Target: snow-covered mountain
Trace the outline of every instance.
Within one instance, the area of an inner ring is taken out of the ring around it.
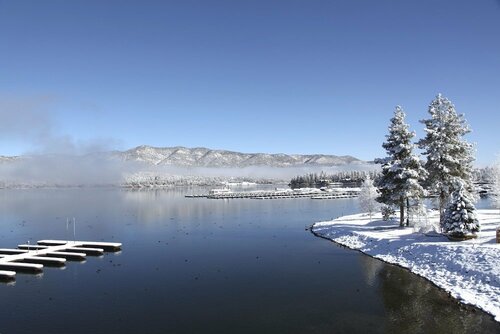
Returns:
[[[124,161],[138,161],[153,165],[167,165],[191,167],[239,167],[258,166],[281,167],[310,166],[337,166],[349,164],[363,163],[364,162],[351,156],[320,155],[322,154],[306,155],[270,154],[262,153],[244,153],[222,150],[215,150],[204,148],[168,147],[161,148],[142,145],[126,151],[117,151],[113,152],[114,156]]]
[[[112,151],[83,154],[39,154],[10,157],[0,156],[0,188],[64,187],[71,186],[119,185],[129,187],[164,187],[182,185],[218,185],[222,182],[253,182],[258,183],[287,182],[291,177],[309,172],[332,169],[364,170],[370,164],[350,156],[318,155],[296,155],[235,152],[203,148],[170,147],[162,148],[140,146],[126,151]]]
[[[14,156],[1,156],[0,154],[0,164],[3,163],[8,163],[14,161],[20,157]]]

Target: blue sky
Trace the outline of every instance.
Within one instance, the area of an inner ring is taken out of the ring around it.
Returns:
[[[69,147],[115,148],[124,149],[143,144],[158,146],[201,146],[247,152],[348,154],[367,160],[385,155],[381,146],[395,105],[401,104],[408,115],[407,120],[420,137],[424,127],[417,121],[427,117],[427,106],[438,92],[448,97],[465,116],[474,132],[467,139],[477,143],[477,163],[482,165],[491,163],[500,151],[499,121],[500,115],[500,0],[466,1],[448,0],[400,1],[371,0],[319,1],[312,0],[212,1],[208,0],[150,1],[0,1],[0,146],[0,155],[14,155],[54,147],[63,142]]]

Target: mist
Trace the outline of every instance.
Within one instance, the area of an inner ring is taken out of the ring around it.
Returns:
[[[86,140],[77,139],[71,135],[59,132],[61,127],[57,120],[57,109],[61,108],[59,99],[55,96],[20,97],[0,95],[0,148],[11,143],[20,144],[28,148],[20,156],[13,159],[2,158],[2,152],[0,152],[0,187],[92,186],[111,185],[122,185],[132,179],[150,179],[155,177],[179,180],[193,178],[198,179],[199,184],[217,183],[222,179],[273,180],[288,181],[293,177],[310,173],[333,173],[345,170],[364,170],[373,169],[374,165],[356,164],[331,167],[319,166],[287,167],[269,167],[259,166],[236,168],[184,167],[166,165],[156,166],[130,161],[123,161],[111,153],[121,147],[121,141],[114,138],[94,138]]]
[[[173,166],[155,166],[155,168],[149,168],[150,173],[151,172],[188,176],[224,177],[228,178],[235,177],[245,177],[255,179],[265,179],[288,180],[296,176],[311,173],[318,173],[323,172],[330,174],[342,171],[349,171],[353,170],[364,171],[372,170],[378,167],[369,163],[363,164],[357,163],[355,164],[349,164],[338,166],[311,166],[289,167],[250,166],[238,168],[222,167],[218,168],[212,167],[197,167],[185,168]]]
[[[113,138],[94,138],[87,140],[80,140],[70,135],[59,132],[60,126],[57,121],[57,110],[60,106],[59,99],[54,96],[38,96],[24,97],[0,95],[0,140],[3,147],[10,145],[20,145],[27,148],[15,159],[2,158],[2,152],[0,152],[0,185],[6,187],[59,186],[92,185],[115,184],[122,182],[124,173],[137,171],[135,164],[115,161],[105,154],[98,154],[98,152],[108,152],[114,150],[120,145],[120,141]]]
[[[269,181],[288,181],[293,177],[310,173],[317,173],[324,172],[329,174],[341,171],[360,170],[374,170],[376,166],[368,164],[357,164],[329,167],[322,166],[306,167],[287,167],[283,168],[258,166],[239,168],[182,167],[176,166],[155,166],[133,161],[122,161],[113,157],[111,153],[79,155],[48,154],[25,156],[0,163],[0,187],[16,188],[37,187],[103,186],[119,186],[134,180],[145,180],[154,178],[169,179],[173,180],[171,185],[182,184],[215,184],[225,180],[243,179],[256,182],[264,180]],[[174,182],[174,180],[191,180],[190,182]],[[194,183],[192,179],[199,180]]]
[[[22,155],[41,155],[46,154],[69,155],[82,155],[91,153],[108,151],[116,149],[121,145],[121,141],[115,138],[93,138],[84,140],[75,138],[74,136],[60,132],[61,125],[57,121],[57,109],[61,108],[60,101],[57,97],[48,95],[44,96],[21,97],[0,95],[0,140],[7,143],[20,144],[26,148]]]
[[[151,166],[133,174],[125,175],[125,185],[134,188],[143,188],[167,186],[210,186],[219,185],[226,182],[247,182],[266,183],[270,182],[277,183],[283,182],[288,183],[294,176],[310,173],[318,173],[323,172],[330,174],[341,171],[361,170],[372,170],[377,168],[378,166],[371,164],[354,164],[332,167],[319,166],[295,167],[274,167],[256,166],[240,168],[211,168],[207,167],[189,168],[170,166]]]
[[[5,187],[30,187],[53,186],[86,186],[117,185],[123,183],[123,175],[126,173],[132,173],[139,170],[138,166],[132,163],[124,163],[94,156],[58,155],[40,155],[38,156],[28,156],[0,164],[0,182]]]

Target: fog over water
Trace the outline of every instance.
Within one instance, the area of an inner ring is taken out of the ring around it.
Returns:
[[[138,162],[130,161],[122,161],[112,158],[107,154],[70,155],[64,154],[52,154],[50,155],[36,155],[23,157],[12,161],[0,163],[0,182],[9,185],[23,184],[28,185],[58,185],[62,186],[89,185],[117,185],[122,183],[132,176],[154,176],[165,177],[174,176],[180,178],[193,178],[200,177],[208,179],[220,179],[245,178],[256,181],[266,179],[287,181],[295,176],[310,173],[318,173],[322,172],[331,173],[343,170],[355,170],[370,169],[370,166],[356,165],[348,165],[337,167],[293,167],[285,168],[258,166],[239,168],[180,167],[172,166],[153,166]]]
[[[24,154],[29,155],[54,154],[77,155],[84,155],[89,153],[109,151],[120,147],[121,141],[115,138],[93,138],[85,140],[75,138],[70,134],[62,132],[57,120],[60,97],[47,95],[43,96],[22,96],[0,95],[0,140],[19,145],[20,144],[28,148]],[[0,151],[0,156],[5,154]]]
[[[330,167],[326,166],[278,167],[254,166],[239,168],[224,167],[220,168],[204,167],[181,167],[170,165],[155,166],[133,161],[123,161],[115,156],[112,152],[123,149],[120,140],[113,138],[94,138],[87,140],[76,139],[69,134],[61,133],[57,120],[58,97],[51,96],[19,97],[0,95],[0,139],[8,143],[12,142],[26,145],[31,148],[15,160],[2,160],[0,151],[0,185],[9,186],[48,186],[117,185],[122,183],[132,176],[186,177],[221,178],[248,178],[252,180],[270,179],[275,180],[288,180],[295,176],[310,173],[332,173],[344,170],[361,170],[374,169],[373,165],[356,164]]]

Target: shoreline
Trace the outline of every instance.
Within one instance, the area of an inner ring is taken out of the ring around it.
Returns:
[[[397,266],[425,279],[455,299],[459,303],[479,309],[492,316],[495,321],[500,322],[500,258],[500,244],[494,243],[494,229],[500,225],[500,214],[498,210],[478,210],[478,215],[483,227],[482,231],[478,233],[478,239],[459,242],[448,241],[445,236],[431,236],[418,232],[413,231],[412,227],[399,228],[398,223],[391,221],[382,221],[380,214],[373,216],[371,220],[364,214],[358,214],[340,217],[330,221],[318,222],[311,225],[310,230],[313,235],[333,242],[337,245],[357,251],[363,254],[382,261],[388,264]],[[429,220],[437,219],[435,214],[430,216]]]

